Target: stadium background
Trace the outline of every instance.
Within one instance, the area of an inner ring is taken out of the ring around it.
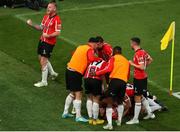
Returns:
[[[40,79],[41,75],[36,53],[36,49],[40,33],[28,27],[24,22],[27,18],[31,18],[39,24],[45,11],[43,8],[39,13],[25,8],[10,9],[8,8],[0,8],[0,130],[103,130],[101,126],[91,126],[87,124],[76,123],[71,119],[61,119],[60,117],[63,110],[64,102],[67,93],[65,89],[64,75],[66,64],[70,58],[72,52],[77,45],[86,43],[89,37],[98,35],[102,35],[106,41],[110,43],[114,46],[119,44],[123,49],[123,53],[128,59],[132,59],[133,53],[129,45],[129,39],[133,36],[139,36],[142,40],[142,47],[146,49],[152,56],[154,60],[153,64],[148,68],[149,78],[149,90],[158,97],[162,102],[168,106],[169,112],[157,112],[155,120],[142,121],[139,125],[126,125],[124,124],[120,127],[115,127],[115,130],[180,130],[179,122],[180,120],[180,103],[179,99],[168,95],[170,68],[170,58],[171,48],[169,47],[166,51],[160,52],[160,41],[167,29],[170,23],[174,20],[176,21],[175,59],[174,72],[174,92],[180,91],[179,86],[180,73],[179,69],[180,63],[179,44],[180,40],[179,36],[180,28],[179,24],[180,20],[180,0],[91,0],[66,0],[62,2],[58,2],[59,11],[63,24],[62,33],[53,52],[52,63],[59,74],[59,76],[56,81],[49,81],[49,86],[45,88],[37,88],[33,87],[33,83]],[[83,115],[87,115],[84,100],[83,109]],[[124,121],[126,121],[130,118],[125,118]]]

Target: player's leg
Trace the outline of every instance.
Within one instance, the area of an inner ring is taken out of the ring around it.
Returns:
[[[86,93],[88,93],[92,95],[92,100],[91,98],[92,102],[91,108],[92,116],[93,116],[92,120],[89,120],[89,123],[95,125],[99,124],[103,124],[104,122],[104,120],[100,120],[98,119],[99,113],[99,103],[100,95],[102,95],[102,81],[97,79],[93,79],[91,78],[87,80],[85,80],[85,84],[87,85],[85,85],[86,91]],[[86,84],[87,83],[88,81],[88,84]],[[86,86],[88,86],[89,84],[89,87]]]
[[[107,105],[106,110],[106,116],[108,124],[102,127],[105,129],[110,130],[114,129],[113,128],[112,123],[112,115],[113,109],[112,111],[112,106],[114,102],[113,101],[113,97],[112,99],[113,93],[114,95],[112,88],[113,88],[112,79],[110,83],[107,91],[105,91],[105,93],[106,99],[105,97],[104,101]]]
[[[113,111],[112,106],[113,102],[112,97],[109,97],[105,100],[107,100],[106,115],[107,121],[108,122],[107,125],[103,126],[104,129],[108,130],[112,130],[113,129],[112,122],[112,113]]]
[[[48,73],[48,60],[50,57],[54,46],[40,41],[39,43],[37,52],[38,52],[40,64],[41,66],[42,75],[42,79],[41,82],[39,82],[35,84],[34,85],[34,86],[39,87],[47,86],[48,85],[47,81]]]
[[[98,119],[99,111],[99,100],[100,96],[94,96],[93,94],[93,119],[96,120]]]
[[[73,117],[73,115],[69,114],[69,108],[72,103],[74,99],[74,93],[72,92],[69,94],[68,95],[66,98],[64,107],[64,111],[62,115],[62,119],[63,118]]]
[[[120,126],[122,121],[123,114],[124,110],[124,106],[123,103],[120,103],[117,108],[118,114],[118,120],[117,125]]]
[[[151,119],[149,118],[154,119],[155,117],[155,115],[153,114],[149,104],[146,98],[144,97],[142,97],[142,103],[147,113],[147,117],[146,115],[143,119]]]
[[[75,108],[74,108],[74,105],[73,106],[71,111],[71,114],[75,115],[76,114]],[[74,100],[73,100],[74,101]],[[73,104],[74,104],[74,103]]]
[[[156,111],[157,110],[161,110],[162,108],[162,106],[161,106],[154,101],[153,99],[149,98],[147,98],[149,104],[152,112]]]
[[[92,124],[93,122],[92,115],[93,117],[92,112],[93,101],[92,94],[92,82],[90,78],[85,78],[84,81],[85,93],[87,96],[86,107],[89,119],[89,124]]]
[[[93,110],[92,112],[93,108],[93,99],[92,94],[88,94],[87,96],[86,107],[89,119],[89,124],[92,124],[93,122],[93,118],[92,120],[93,116]]]
[[[48,85],[47,81],[48,73],[47,63],[48,59],[47,57],[41,56],[40,59],[41,68],[42,74],[42,78],[41,82],[35,83],[34,86],[39,87],[47,86]]]
[[[123,101],[124,109],[123,117],[128,115],[130,112],[130,110],[132,106],[131,100],[129,96],[127,95],[125,95],[124,102]]]
[[[50,74],[52,78],[52,80],[56,80],[55,79],[58,75],[59,74],[55,72],[52,66],[50,61],[49,60],[48,58],[47,64],[48,70],[48,71]],[[50,58],[52,52],[54,47],[53,45],[45,44],[46,46],[45,47],[46,53],[48,57],[49,58]]]
[[[101,120],[97,117],[99,117],[100,106],[99,103],[100,95],[96,95],[96,97],[94,94],[93,99],[93,109],[92,107],[93,111],[93,125],[97,125],[105,123],[104,122],[104,120]]]
[[[139,116],[141,109],[141,95],[135,95],[135,99],[134,97],[135,101],[135,106],[134,111],[134,115],[133,119],[129,120],[131,121],[126,122],[126,124],[138,124],[139,122]]]
[[[143,89],[142,103],[146,110],[148,115],[143,118],[144,119],[151,119],[149,118],[154,119],[155,117],[155,116],[152,112],[148,102],[147,99],[147,78],[143,79],[141,81],[141,86]]]
[[[135,102],[134,113],[134,117],[129,121],[125,123],[127,124],[138,124],[139,122],[139,116],[141,109],[141,102],[143,91],[143,89],[141,87],[141,82],[138,80],[134,78],[134,82],[132,83],[134,83],[135,93],[135,97],[134,98]]]
[[[74,80],[77,78],[78,78],[76,74],[76,73],[73,72],[67,69],[66,70],[65,75],[66,89],[66,90],[70,91],[70,95],[69,93],[65,100],[64,111],[62,115],[62,118],[72,117],[74,115],[69,114],[69,108],[75,98],[75,95],[73,91],[74,91],[74,85],[76,88],[77,83],[76,85],[76,81],[80,81],[78,80]],[[80,78],[81,80],[81,77]]]
[[[100,119],[106,119],[106,109],[107,105],[105,101],[104,101],[106,98],[103,93],[100,97],[99,102],[99,113]]]
[[[48,70],[47,66],[48,58],[41,56],[40,62],[41,66],[42,74],[42,82],[47,82]]]
[[[48,70],[51,76],[52,76],[52,80],[56,80],[55,79],[58,75],[58,73],[54,71],[53,67],[52,66],[50,61],[48,60],[47,64]]]
[[[118,104],[117,110],[118,112],[118,118],[117,122],[116,122],[118,126],[121,126],[122,119],[124,111],[124,107],[123,102],[125,96],[126,86],[126,82],[125,82],[121,80],[119,82],[119,87],[117,84],[118,87],[116,88],[117,92],[117,95],[119,96],[116,97],[117,101],[116,101]],[[118,89],[119,88],[119,91]]]
[[[76,91],[75,94],[75,99],[73,103],[74,103],[74,105],[76,113],[76,120],[75,118],[76,122],[88,122],[88,120],[83,117],[82,117],[81,113],[81,109],[82,101],[81,102],[82,96],[82,91]]]

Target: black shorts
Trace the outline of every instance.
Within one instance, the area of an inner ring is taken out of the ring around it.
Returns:
[[[71,71],[67,69],[66,70],[65,76],[66,82],[66,89],[72,91],[73,92],[82,91],[82,75],[79,73],[75,71]]]
[[[135,95],[144,95],[142,96],[147,97],[147,78],[143,79],[136,79],[134,78],[133,84],[134,82]]]
[[[40,55],[47,58],[50,58],[52,52],[54,47],[54,45],[51,45],[47,43],[40,40],[39,42],[37,51],[38,55]]]
[[[101,95],[102,93],[102,81],[97,79],[90,78],[87,78],[85,79],[84,80],[85,93],[87,94],[91,94],[95,96]]]
[[[110,83],[109,84],[108,90],[105,92],[105,96],[112,97],[114,101],[118,101],[117,102],[121,101],[122,102],[124,98],[126,89],[126,82],[122,80],[118,79],[111,79]]]

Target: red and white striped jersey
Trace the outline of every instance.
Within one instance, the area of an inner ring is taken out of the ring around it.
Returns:
[[[131,84],[127,83],[126,88],[126,93],[129,97],[133,97],[135,92],[134,90],[134,86]]]
[[[101,76],[93,76],[89,73],[93,72],[91,71],[95,72],[99,71],[105,68],[107,64],[108,63],[103,60],[99,60],[101,61],[95,61],[89,64],[89,65],[85,73],[84,78],[92,78],[100,80],[102,79]]]
[[[42,23],[41,21],[41,25],[43,29],[43,33],[51,34],[57,31],[60,31],[61,29],[61,20],[59,16],[58,15],[52,16],[54,17],[49,17],[49,15],[45,15],[43,18]],[[40,40],[52,45],[55,45],[56,41],[56,37],[46,38],[45,39],[42,35],[40,38]]]

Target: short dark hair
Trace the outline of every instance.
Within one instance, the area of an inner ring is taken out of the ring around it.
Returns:
[[[104,41],[103,37],[99,36],[98,36],[95,38],[99,41],[97,42],[103,43]]]
[[[89,38],[88,42],[90,42],[97,43],[98,41],[98,39],[94,37],[90,37],[92,38]]]
[[[55,0],[50,1],[48,4],[54,4],[54,5],[57,9],[57,4]]]
[[[115,46],[113,49],[113,54],[121,54],[122,52],[122,48],[119,46]]]
[[[132,37],[134,38],[131,38],[131,41],[136,42],[139,46],[141,42],[140,38],[136,37]]]

